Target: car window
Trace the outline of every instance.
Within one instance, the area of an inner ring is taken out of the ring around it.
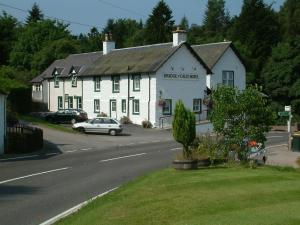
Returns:
[[[93,124],[100,124],[101,122],[101,120],[99,119],[94,119],[93,122]]]
[[[110,118],[110,123],[114,124],[118,124],[117,123],[115,120],[111,119]]]

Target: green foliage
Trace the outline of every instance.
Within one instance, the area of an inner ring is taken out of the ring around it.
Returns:
[[[216,36],[220,34],[223,34],[230,22],[230,18],[229,14],[225,12],[225,1],[223,0],[208,0],[207,5],[207,10],[206,8],[203,24],[204,31],[206,36],[212,37]]]
[[[2,15],[0,15],[0,35],[1,39],[0,40],[0,65],[3,65],[8,63],[9,55],[15,41],[17,37],[18,24],[17,19],[9,15],[5,12],[2,12]]]
[[[148,44],[161,43],[168,42],[172,40],[172,33],[174,22],[172,14],[172,11],[166,3],[162,0],[160,0],[157,5],[153,8],[152,12],[148,19],[146,23],[145,31],[145,35],[146,41]]]
[[[235,145],[239,146],[243,152],[245,149],[244,140],[255,140],[263,144],[266,140],[265,133],[269,131],[271,127],[270,127],[274,122],[275,116],[271,108],[258,90],[252,87],[248,88],[244,91],[240,91],[234,88],[226,86],[220,86],[213,90],[212,99],[213,97],[213,110],[211,116],[211,120],[213,124],[215,131],[223,136],[228,146]]]
[[[102,50],[102,34],[96,29],[98,28],[92,28],[88,34],[86,35],[80,34],[78,38],[78,39],[80,43],[80,47],[82,52],[91,52],[98,51]]]
[[[188,31],[189,27],[189,23],[187,17],[185,16],[184,15],[180,22],[180,28],[184,30]]]
[[[34,55],[40,51],[45,47],[49,45],[54,41],[64,38],[70,37],[70,33],[66,29],[68,26],[51,20],[43,20],[36,23],[31,23],[26,26],[23,31],[18,36],[18,38],[14,46],[10,55],[10,59],[11,65],[18,69],[23,69],[32,70],[32,62]]]
[[[29,11],[29,15],[26,20],[27,25],[29,23],[33,23],[37,22],[41,20],[43,20],[43,16],[42,12],[37,4],[38,3],[34,3],[31,10]]]
[[[300,54],[299,56],[300,48],[300,37],[299,37],[283,42],[279,43],[278,46],[274,47],[270,58],[266,66],[263,71],[264,84],[267,92],[271,96],[273,100],[280,102],[282,105],[286,105],[290,104],[290,102],[298,99],[300,95]],[[300,110],[299,104],[297,104],[296,112],[299,114]]]
[[[298,0],[286,0],[280,10],[279,15],[279,19],[281,27],[283,37],[286,39],[294,37],[300,35],[300,1]]]
[[[190,153],[190,151],[189,147],[194,140],[196,135],[195,119],[195,115],[189,110],[185,108],[183,102],[180,100],[176,103],[174,117],[172,124],[173,132],[173,136],[177,142],[181,143],[183,146],[184,154],[187,158],[188,157]]]
[[[0,89],[3,93],[4,92],[8,93],[14,89],[22,88],[26,87],[24,79],[25,76],[26,78],[26,73],[19,71],[11,67],[7,66],[1,66],[0,69]]]

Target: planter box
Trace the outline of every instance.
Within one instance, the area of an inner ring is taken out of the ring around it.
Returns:
[[[178,170],[184,170],[197,169],[198,167],[198,161],[196,160],[174,160],[173,163],[174,168]]]
[[[206,167],[210,166],[210,159],[208,158],[206,159],[204,159],[198,160],[198,167]]]

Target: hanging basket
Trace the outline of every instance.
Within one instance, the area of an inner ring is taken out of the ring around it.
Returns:
[[[165,100],[164,99],[160,99],[158,102],[158,105],[162,107],[165,106]]]

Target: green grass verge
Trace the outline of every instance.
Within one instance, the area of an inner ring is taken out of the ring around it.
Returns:
[[[125,225],[129,224],[144,225],[150,224],[177,225],[197,225],[201,224],[208,225],[245,225],[266,224],[283,225],[300,224],[300,172],[292,169],[269,167],[262,167],[257,169],[241,168],[228,168],[202,169],[194,171],[177,171],[169,169],[156,172],[138,179],[125,185],[113,192],[92,202],[76,213],[58,222],[59,225],[94,224],[113,225],[120,224]]]
[[[53,124],[41,119],[26,115],[22,115],[21,114],[20,119],[25,121],[30,122],[35,125],[41,126],[42,127],[46,127],[52,129],[54,129],[60,131],[72,133],[77,133],[71,128],[65,127],[61,125],[57,124]]]

